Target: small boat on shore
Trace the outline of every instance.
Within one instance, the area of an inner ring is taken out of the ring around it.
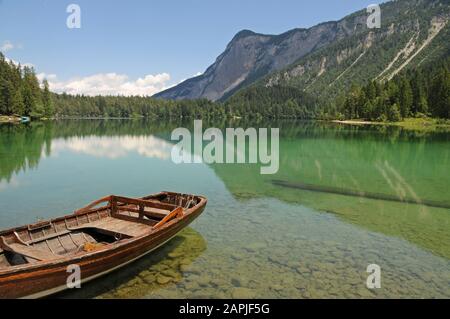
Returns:
[[[20,119],[20,122],[23,123],[29,123],[31,121],[30,117],[24,116],[23,115]]]
[[[96,201],[70,215],[38,223],[0,232],[0,298],[41,298],[68,289],[67,283],[73,266],[78,266],[80,270],[80,282],[84,283],[116,270],[134,261],[156,249],[175,236],[203,212],[207,202],[206,197],[167,192],[136,199],[117,196],[109,196]]]

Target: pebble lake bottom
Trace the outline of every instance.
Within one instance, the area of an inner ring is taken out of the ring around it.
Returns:
[[[180,124],[139,121],[60,121],[19,126],[0,125],[0,225],[2,229],[34,222],[38,218],[49,218],[73,211],[98,198],[111,193],[135,197],[166,190],[202,194],[208,197],[208,207],[198,220],[167,244],[148,256],[114,273],[86,284],[82,288],[58,294],[57,298],[376,298],[450,298],[450,209],[419,204],[423,201],[449,203],[450,134],[446,132],[425,133],[403,130],[399,128],[362,127],[306,122],[287,122],[271,123],[271,127],[280,127],[280,170],[276,175],[264,176],[259,173],[260,165],[173,164],[170,157],[172,146],[169,133]],[[298,183],[417,199],[417,203],[383,200],[285,187],[274,182]],[[378,264],[381,269],[381,289],[367,289],[368,264]],[[238,123],[243,127],[268,127],[268,124]]]

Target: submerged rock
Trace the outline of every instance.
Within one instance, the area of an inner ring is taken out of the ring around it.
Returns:
[[[184,255],[183,251],[174,251],[168,254],[169,259],[170,258],[175,259],[180,257]]]
[[[180,271],[184,273],[186,272],[190,272],[188,271],[192,268],[189,265],[185,264],[181,264],[179,267]]]
[[[250,252],[256,252],[267,247],[268,246],[264,243],[260,242],[255,242],[257,243],[252,243],[246,246],[245,249]]]
[[[281,285],[273,285],[271,288],[276,291],[281,291],[285,288]]]
[[[205,287],[210,285],[211,283],[211,279],[208,277],[200,277],[197,281],[197,283],[201,286]]]
[[[176,278],[180,275],[177,272],[172,269],[167,269],[163,271],[162,274],[168,277],[175,278]]]
[[[240,276],[242,277],[232,277],[231,280],[231,284],[235,287],[244,287],[248,286],[249,281],[246,277]]]
[[[164,285],[170,283],[172,279],[169,277],[162,275],[158,275],[156,279],[157,283],[161,285]]]
[[[156,280],[156,275],[152,273],[147,274],[145,277],[142,277],[145,283],[146,282],[148,284],[153,284]]]
[[[254,291],[254,290],[246,288],[238,287],[240,288],[234,288],[232,291],[232,298],[235,299],[251,299],[255,298],[256,294]]]

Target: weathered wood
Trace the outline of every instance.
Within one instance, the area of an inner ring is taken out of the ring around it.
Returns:
[[[139,218],[137,217],[130,216],[128,215],[124,215],[119,213],[114,216],[114,218],[132,222],[136,222],[136,218]],[[147,219],[139,219],[139,222],[146,225],[151,226],[155,225],[158,222],[153,220]]]
[[[146,210],[144,213],[144,215],[150,218],[160,220],[166,217],[170,212],[168,211],[158,210],[160,211],[152,210]]]
[[[4,250],[0,249],[0,268],[10,267],[11,266],[6,257],[3,253],[3,251]]]
[[[112,196],[107,196],[105,197],[100,199],[93,202],[87,206],[83,208],[76,211],[75,212],[74,214],[79,215],[80,215],[87,212],[88,211],[101,204],[106,202],[110,202],[112,198]]]
[[[182,218],[184,214],[184,211],[182,207],[179,207],[173,211],[162,219],[159,223],[154,226],[153,225],[153,229],[158,229],[165,225],[165,224],[169,222],[173,219],[178,218]]]
[[[73,231],[77,230],[90,229],[98,229],[108,233],[115,234],[121,234],[130,237],[136,237],[142,235],[151,230],[151,228],[147,225],[136,222],[132,222],[110,217],[95,222],[87,223],[83,225],[76,227],[69,228]]]
[[[65,235],[71,233],[71,231],[70,230],[66,230],[61,232],[49,234],[43,237],[38,238],[30,241],[24,241],[24,243],[28,244],[28,245],[51,239],[55,238],[59,236]]]
[[[29,246],[19,243],[7,243],[3,235],[0,239],[0,245],[3,250],[9,251],[15,253],[41,261],[57,259],[59,256],[47,251]]]
[[[178,205],[160,202],[160,201],[148,199],[148,200],[130,198],[118,196],[114,196],[114,198],[118,203],[129,204],[137,205],[138,206],[142,204],[143,205],[147,207],[152,207],[156,208],[169,210],[171,211],[177,208],[179,206]]]
[[[32,225],[29,225],[28,228],[30,231],[35,230],[40,230],[44,228],[48,228],[52,227],[52,226],[51,222],[45,221]]]

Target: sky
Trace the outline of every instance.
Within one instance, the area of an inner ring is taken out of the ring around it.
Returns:
[[[227,44],[238,31],[245,29],[267,34],[279,34],[294,28],[306,28],[325,21],[338,20],[355,11],[366,8],[369,4],[384,2],[376,0],[226,0],[81,0],[0,0],[0,51],[13,61],[33,65],[40,79],[48,78],[52,91],[93,95],[100,94],[151,95],[205,71],[224,50]],[[81,28],[67,28],[67,20],[71,13],[66,10],[71,3],[80,7]]]

